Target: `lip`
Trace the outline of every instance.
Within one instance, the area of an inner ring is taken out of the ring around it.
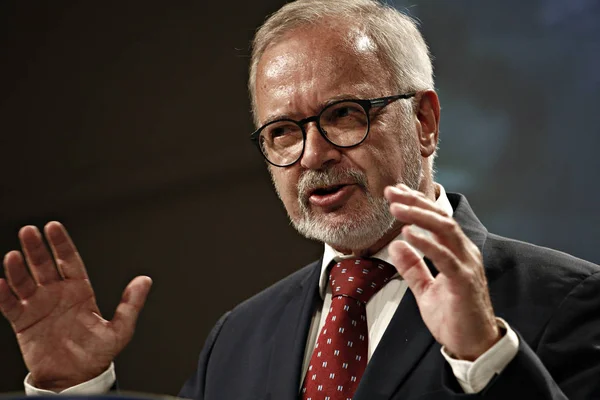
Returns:
[[[332,193],[321,195],[317,195],[314,191],[309,195],[308,199],[309,203],[313,205],[318,207],[331,209],[341,207],[349,198],[357,187],[355,184],[343,184],[340,189]]]

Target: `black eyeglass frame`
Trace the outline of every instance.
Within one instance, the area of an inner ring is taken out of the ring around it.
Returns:
[[[329,143],[339,148],[353,148],[363,143],[369,134],[371,119],[369,114],[372,108],[382,108],[400,99],[408,99],[415,96],[416,92],[407,93],[372,99],[342,99],[329,104],[320,111],[319,114],[305,118],[299,121],[286,118],[271,121],[259,128],[250,135],[250,139],[256,146],[267,162],[276,167],[288,167],[299,161],[302,157],[305,149],[306,137],[306,132],[305,125],[310,122],[315,122],[318,130],[322,137]],[[347,146],[338,145],[330,140],[320,124],[320,119],[323,113],[331,107],[341,103],[347,102],[352,102],[360,105],[363,109],[367,117],[367,128],[364,137],[358,143]],[[291,122],[299,126],[302,133],[303,139],[302,150],[297,158],[292,162],[282,165],[276,164],[269,160],[263,151],[259,141],[261,131],[270,125],[284,121]]]

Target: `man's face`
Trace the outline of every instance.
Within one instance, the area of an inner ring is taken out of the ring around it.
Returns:
[[[314,122],[306,124],[306,143],[302,158],[294,165],[283,168],[270,166],[270,172],[276,189],[294,226],[305,236],[325,242],[342,251],[365,249],[372,245],[391,229],[395,222],[383,197],[384,187],[401,183],[417,189],[420,183],[421,159],[414,120],[407,100],[399,100],[382,109],[375,109],[370,112],[371,125],[368,137],[360,146],[347,149],[338,148],[323,139]],[[368,37],[351,29],[308,28],[291,31],[279,42],[267,48],[258,65],[256,81],[256,96],[257,114],[260,124],[278,117],[299,120],[317,114],[332,100],[376,98],[395,94],[389,75],[379,62],[374,44]]]

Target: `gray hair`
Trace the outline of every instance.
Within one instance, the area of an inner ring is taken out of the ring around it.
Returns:
[[[387,70],[391,73],[398,91],[418,91],[434,88],[432,63],[428,47],[419,31],[415,20],[392,7],[373,0],[298,0],[287,4],[270,16],[258,30],[253,41],[248,85],[252,106],[254,121],[258,125],[255,94],[257,67],[261,57],[269,46],[277,43],[285,33],[303,26],[316,26],[324,19],[350,21],[374,41]]]

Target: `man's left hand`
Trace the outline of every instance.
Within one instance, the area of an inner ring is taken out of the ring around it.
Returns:
[[[385,197],[390,203],[390,209],[395,218],[405,224],[401,232],[406,241],[397,240],[390,244],[390,255],[399,273],[407,283],[415,297],[423,320],[434,337],[454,358],[473,361],[495,344],[501,337],[489,295],[481,254],[478,248],[464,233],[456,221],[430,199],[420,192],[410,189],[404,185],[386,188]],[[434,278],[421,256],[415,249],[423,253],[431,261],[439,272]],[[431,232],[429,234],[413,227],[413,225]]]

